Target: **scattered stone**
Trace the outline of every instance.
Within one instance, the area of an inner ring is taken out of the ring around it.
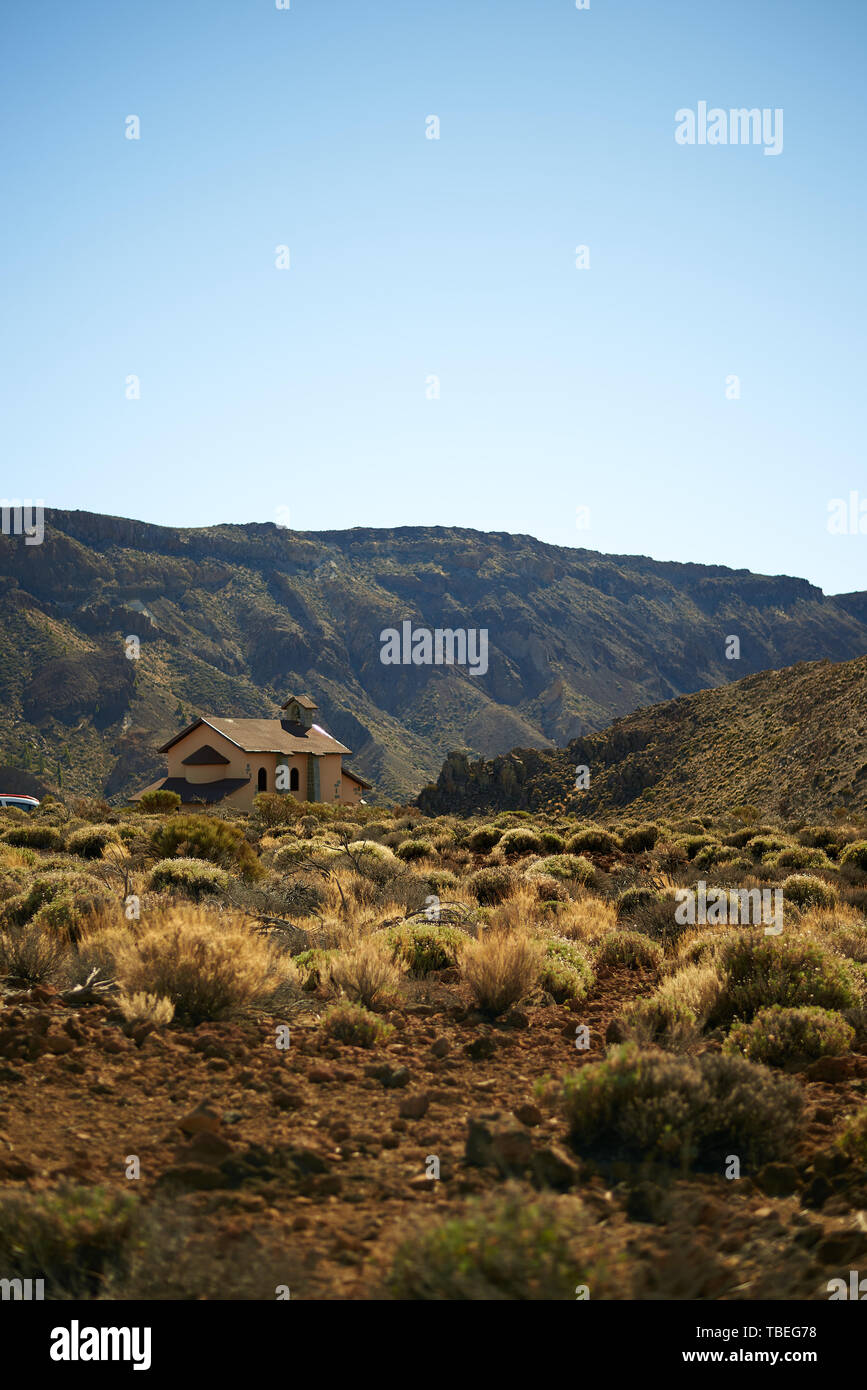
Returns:
[[[564,1191],[575,1185],[579,1176],[578,1166],[561,1145],[553,1143],[531,1154],[531,1167],[536,1184],[541,1187],[549,1187],[559,1191]]]
[[[529,1029],[530,1021],[528,1014],[517,1006],[513,1006],[501,1017],[500,1022],[503,1027],[519,1030]]]
[[[757,1174],[755,1181],[760,1189],[766,1196],[777,1197],[787,1196],[797,1191],[799,1184],[799,1174],[793,1165],[776,1162],[766,1164]]]
[[[466,1056],[472,1060],[488,1060],[494,1056],[496,1051],[496,1045],[493,1039],[488,1035],[482,1034],[471,1042],[464,1045],[463,1050]]]
[[[434,1057],[439,1058],[444,1058],[450,1052],[450,1044],[448,1039],[444,1037],[439,1037],[431,1044],[431,1051]]]
[[[525,1103],[515,1108],[513,1112],[516,1118],[524,1125],[533,1128],[543,1123],[543,1116],[541,1111],[538,1106],[530,1103]]]
[[[405,1097],[400,1103],[399,1110],[399,1115],[405,1119],[417,1120],[423,1118],[429,1107],[429,1097],[425,1092]]]
[[[202,1102],[177,1122],[178,1127],[187,1134],[193,1134],[201,1132],[217,1133],[221,1125],[220,1116],[206,1102]]]
[[[333,1070],[322,1066],[313,1066],[307,1074],[308,1078],[313,1084],[326,1084],[336,1079]]]
[[[225,1186],[226,1178],[221,1169],[203,1164],[179,1164],[166,1169],[157,1180],[156,1186],[174,1191],[209,1191]]]

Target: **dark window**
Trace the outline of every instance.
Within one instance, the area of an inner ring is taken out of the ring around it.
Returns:
[[[267,790],[267,768],[261,767],[258,773],[258,790],[262,792]]]
[[[294,766],[290,771],[290,776],[289,791],[297,791],[299,788],[299,770]]]

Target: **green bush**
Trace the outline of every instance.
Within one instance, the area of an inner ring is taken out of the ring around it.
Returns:
[[[541,842],[543,851],[549,854],[562,852],[565,846],[565,841],[563,836],[556,832],[551,830],[543,830],[540,835]]]
[[[641,1050],[633,1044],[613,1048],[604,1061],[588,1064],[564,1079],[564,1107],[573,1144],[582,1152],[613,1158],[626,1156],[637,1161],[647,1157],[668,1164],[721,1168],[727,1155],[734,1152],[752,1166],[790,1155],[799,1131],[804,1096],[798,1084],[740,1056],[706,1053],[694,1058]]]
[[[862,1171],[867,1165],[867,1107],[862,1107],[848,1118],[841,1133],[835,1141],[835,1149]]]
[[[467,838],[467,844],[470,849],[476,852],[488,852],[502,839],[503,831],[495,825],[483,825],[472,831]]]
[[[61,896],[74,899],[77,909],[83,914],[88,914],[105,902],[107,895],[106,887],[95,877],[80,871],[60,869],[37,874],[23,891],[7,899],[0,909],[0,924],[11,926],[22,925],[31,920],[44,905]]]
[[[797,838],[800,845],[813,848],[823,849],[827,853],[836,855],[841,843],[840,831],[837,827],[819,826],[807,826],[798,832]]]
[[[409,862],[434,855],[433,847],[429,842],[419,839],[409,839],[404,841],[397,846],[395,853],[400,860]]]
[[[120,844],[120,837],[114,826],[103,824],[89,824],[69,833],[65,845],[67,852],[83,858],[99,859],[108,843]]]
[[[312,948],[301,952],[292,958],[293,963],[299,972],[301,988],[309,992],[315,991],[327,978],[330,972],[330,963],[336,955],[336,951],[317,948]]]
[[[144,793],[139,799],[138,805],[145,814],[168,814],[178,810],[181,805],[181,798],[178,793],[168,790],[153,790]]]
[[[710,1020],[710,1024],[728,1024],[737,1019],[749,1022],[761,1009],[774,1005],[795,1008],[806,1006],[842,1010],[858,1007],[862,997],[862,982],[855,965],[809,941],[779,937],[758,936],[745,932],[736,934],[722,944],[717,959],[724,981],[723,991]]]
[[[552,995],[559,1004],[571,999],[583,999],[595,983],[595,977],[589,961],[579,947],[567,939],[555,938],[546,941],[544,959],[539,978],[540,985]]]
[[[834,888],[821,878],[806,874],[793,874],[786,878],[782,885],[784,900],[789,902],[800,908],[815,907],[825,908],[834,906],[837,902],[837,894]]]
[[[535,861],[529,868],[528,873],[531,877],[543,875],[562,881],[573,881],[581,885],[586,885],[592,881],[595,871],[591,862],[582,856],[565,853]]]
[[[801,846],[792,846],[783,850],[764,856],[763,865],[775,870],[786,869],[804,870],[813,868],[826,869],[831,867],[828,857],[822,850],[808,848]]]
[[[778,1004],[759,1011],[752,1022],[734,1026],[725,1042],[724,1051],[741,1053],[753,1061],[777,1066],[813,1060],[825,1056],[840,1056],[850,1051],[855,1038],[855,1031],[839,1014],[818,1007],[785,1008]]]
[[[386,1040],[394,1030],[392,1025],[388,1024],[362,1005],[348,1002],[341,1002],[328,1009],[321,1020],[321,1027],[325,1034],[340,1043],[369,1048]]]
[[[16,825],[4,832],[2,838],[4,842],[12,846],[37,849],[60,850],[63,846],[63,837],[60,831],[55,826],[43,824],[26,824]]]
[[[625,889],[619,896],[616,905],[616,912],[618,920],[629,920],[644,906],[659,901],[660,896],[656,890],[646,886],[636,886]]]
[[[516,827],[505,832],[498,843],[497,849],[507,858],[517,857],[533,853],[539,853],[542,849],[542,841],[538,832],[530,827]]]
[[[412,976],[423,977],[432,972],[457,966],[460,950],[467,937],[460,931],[442,924],[432,923],[423,925],[405,925],[389,930],[387,938],[393,961],[405,964]]]
[[[605,936],[600,945],[596,959],[599,966],[606,967],[624,965],[636,968],[657,968],[661,965],[664,955],[662,947],[642,933],[624,930],[618,930]]]
[[[470,1202],[464,1214],[445,1220],[440,1217],[404,1241],[397,1250],[387,1281],[387,1292],[395,1299],[431,1302],[508,1301],[575,1301],[577,1285],[586,1285],[592,1297],[624,1297],[622,1271],[613,1269],[613,1253],[605,1249],[606,1234],[573,1199],[544,1194],[529,1199],[520,1192]]]
[[[192,901],[199,901],[208,896],[226,893],[230,883],[230,876],[226,870],[207,860],[190,857],[166,858],[158,862],[151,871],[147,883],[148,889],[152,891],[170,890]]]
[[[839,857],[841,866],[847,865],[862,870],[867,870],[867,840],[856,840],[847,845]]]
[[[783,850],[788,847],[787,841],[777,836],[764,834],[756,834],[747,842],[746,847],[754,859],[761,860],[765,855]]]
[[[489,906],[495,905],[505,900],[514,892],[516,881],[514,873],[504,866],[492,866],[478,869],[467,877],[467,887],[480,903]]]
[[[137,1199],[98,1187],[65,1186],[50,1192],[4,1194],[0,1201],[0,1268],[6,1278],[45,1279],[49,1298],[93,1298],[98,1294],[107,1273],[124,1265],[136,1240]]]
[[[696,869],[702,870],[711,868],[717,865],[729,863],[737,859],[738,855],[736,848],[726,846],[712,840],[700,848],[692,859]]]
[[[566,846],[567,851],[571,854],[578,855],[588,852],[604,854],[611,854],[621,849],[621,841],[617,835],[601,827],[586,827],[579,830],[568,839]]]
[[[652,822],[623,830],[621,837],[623,849],[631,853],[637,853],[652,850],[656,844],[660,834],[660,828]]]
[[[259,876],[262,872],[255,852],[238,826],[203,815],[176,815],[152,831],[151,843],[161,858],[183,857],[209,861],[228,870],[235,870],[248,879]]]

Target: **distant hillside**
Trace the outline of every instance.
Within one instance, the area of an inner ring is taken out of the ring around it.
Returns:
[[[786,818],[824,818],[839,812],[867,814],[867,656],[845,663],[807,663],[750,676],[732,685],[699,692],[641,710],[559,750],[517,749],[505,757],[471,762],[463,753],[449,756],[434,787],[423,790],[418,802],[426,812],[565,806],[586,815],[628,809],[640,815],[702,808],[713,815],[749,803],[765,815],[775,811]],[[589,788],[575,792],[576,768],[589,768]]]
[[[518,745],[549,747],[592,732],[636,708],[793,661],[850,658],[867,652],[867,604],[858,593],[832,600],[803,580],[555,547],[524,536],[432,527],[297,534],[269,523],[182,530],[87,513],[52,511],[42,546],[25,546],[22,537],[0,536],[0,761],[79,792],[125,795],[158,775],[163,763],[154,750],[189,717],[200,712],[246,716],[271,714],[291,689],[308,690],[318,701],[328,729],[355,751],[351,763],[373,783],[378,798],[407,798],[434,777],[450,747],[488,758]],[[489,631],[489,670],[475,677],[456,667],[385,666],[380,660],[379,632],[406,619],[424,627],[485,628]],[[741,660],[726,660],[724,643],[732,633],[741,639]],[[125,637],[140,639],[140,660],[126,659]]]

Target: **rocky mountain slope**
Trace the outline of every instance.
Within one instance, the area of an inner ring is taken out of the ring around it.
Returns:
[[[270,715],[291,689],[307,690],[318,700],[325,725],[354,750],[353,765],[375,784],[375,797],[406,798],[432,779],[451,747],[488,758],[519,745],[550,747],[593,732],[636,708],[796,661],[851,658],[867,651],[867,609],[863,594],[829,598],[804,580],[562,548],[527,537],[450,528],[404,528],[299,534],[267,523],[184,530],[81,512],[51,511],[42,546],[26,546],[22,537],[0,536],[0,762],[75,791],[121,797],[155,777],[163,766],[154,748],[197,713]],[[408,619],[417,627],[488,629],[488,671],[474,677],[465,668],[382,664],[380,633]],[[740,639],[740,659],[726,659],[730,636]],[[138,660],[126,655],[130,636],[139,640]]]
[[[473,762],[461,753],[448,757],[436,785],[423,791],[418,801],[427,812],[561,806],[595,815],[629,808],[640,816],[703,807],[715,814],[754,804],[763,813],[814,820],[840,814],[867,815],[867,656],[845,663],[803,663],[778,671],[766,671],[730,685],[685,696],[634,713],[598,733],[571,741],[565,750],[518,749],[504,757]],[[589,786],[576,791],[579,767],[589,769]]]

